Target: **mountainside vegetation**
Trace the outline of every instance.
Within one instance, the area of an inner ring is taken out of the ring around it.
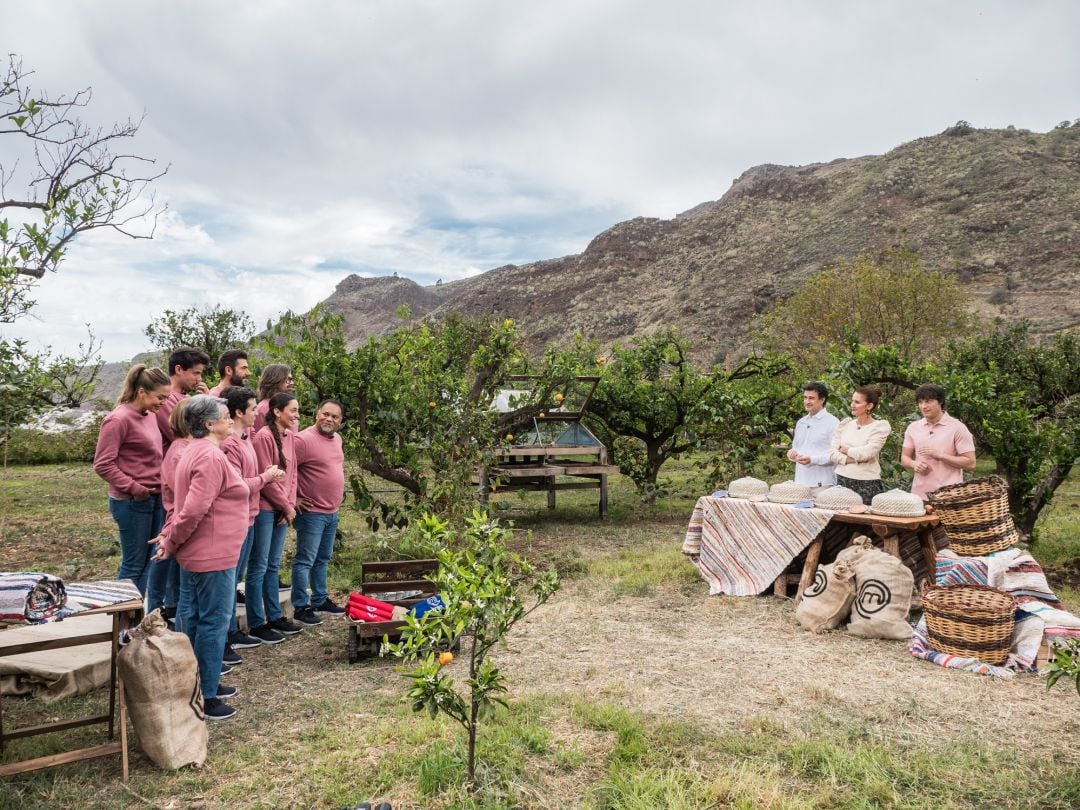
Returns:
[[[578,333],[607,345],[671,327],[693,339],[698,360],[717,361],[746,347],[750,320],[793,292],[813,273],[842,259],[901,246],[915,251],[926,268],[956,277],[975,315],[1009,321],[1029,320],[1034,336],[1075,328],[1080,322],[1080,303],[1075,293],[1080,266],[1080,127],[1063,125],[1045,134],[1016,129],[980,130],[961,123],[940,134],[906,143],[887,153],[797,167],[762,165],[746,171],[719,200],[703,203],[671,219],[637,218],[618,224],[596,236],[581,254],[495,269],[472,278],[426,287],[401,277],[345,278],[325,304],[344,316],[349,343],[399,327],[394,311],[405,303],[416,318],[454,311],[475,317],[512,317],[534,350]]]

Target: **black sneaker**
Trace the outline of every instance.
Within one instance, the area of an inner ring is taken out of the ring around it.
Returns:
[[[346,610],[328,598],[320,605],[313,608],[316,612],[335,615],[341,615],[345,614]]]
[[[279,633],[286,635],[294,635],[300,633],[303,629],[300,625],[288,620],[283,615],[277,619],[270,622],[268,626]]]
[[[242,664],[243,660],[239,654],[235,652],[231,646],[227,644],[222,660],[224,665],[235,666]]]
[[[238,630],[229,633],[228,638],[228,645],[235,649],[245,649],[254,648],[260,646],[263,642],[258,638]]]
[[[229,665],[223,662],[221,668],[220,672],[220,676],[225,676],[232,672],[232,666]]]
[[[206,720],[210,721],[223,720],[233,717],[236,713],[236,709],[226,704],[220,698],[212,698],[204,700],[204,712]]]
[[[227,699],[235,696],[238,692],[237,686],[219,684],[216,697],[219,700]]]
[[[250,630],[250,635],[259,639],[262,644],[276,644],[284,641],[284,636],[267,624]]]
[[[311,607],[304,607],[294,611],[293,621],[300,624],[308,626],[316,626],[322,624],[322,620]]]

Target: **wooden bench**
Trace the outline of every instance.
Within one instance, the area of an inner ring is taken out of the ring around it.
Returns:
[[[362,563],[359,592],[369,597],[407,608],[437,594],[431,578],[438,569],[437,559],[386,561]],[[347,618],[349,624],[348,661],[353,664],[362,659],[378,656],[384,635],[396,641],[405,625],[404,621],[366,622],[355,621]],[[387,596],[419,590],[419,594],[406,598],[386,598]]]

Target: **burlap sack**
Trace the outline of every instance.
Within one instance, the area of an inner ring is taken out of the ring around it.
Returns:
[[[844,560],[818,567],[813,582],[802,595],[802,600],[796,608],[795,615],[801,626],[812,633],[819,633],[839,627],[848,617],[851,605],[855,597],[854,572],[851,566]]]
[[[870,550],[874,550],[873,542],[866,535],[858,535],[851,540],[849,545],[839,552],[836,556],[834,562],[844,562],[853,567],[854,567],[858,559]]]
[[[875,548],[869,548],[857,557],[852,566],[855,573],[856,596],[852,607],[848,632],[859,637],[904,640],[911,639],[912,628],[906,620],[909,611],[914,588],[914,578],[912,573],[900,560],[885,552]]]
[[[206,758],[208,738],[196,659],[190,642],[185,634],[170,631],[158,610],[154,611],[133,631],[131,641],[119,652],[117,660],[120,674],[124,682],[126,701],[141,750],[160,768],[175,769],[188,765],[202,766]]]

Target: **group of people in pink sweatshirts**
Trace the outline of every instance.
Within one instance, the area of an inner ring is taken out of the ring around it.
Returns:
[[[129,369],[116,408],[102,421],[93,468],[108,483],[110,511],[118,527],[122,554],[118,577],[132,580],[146,599],[148,611],[157,609],[191,640],[198,663],[207,719],[231,718],[237,711],[225,701],[237,692],[219,679],[243,661],[236,650],[277,643],[309,626],[321,624],[320,614],[344,614],[328,593],[327,574],[337,532],[338,511],[344,498],[344,455],[339,434],[344,408],[334,399],[319,403],[312,426],[298,431],[300,411],[288,365],[268,364],[259,378],[258,393],[245,385],[250,373],[247,355],[242,349],[224,352],[217,362],[221,383],[209,390],[201,377],[211,359],[201,350],[184,347],[171,353],[168,372],[140,364]],[[279,572],[288,526],[296,528],[297,546],[292,568],[292,621],[282,615]],[[242,599],[248,628],[242,631],[235,614]]]

